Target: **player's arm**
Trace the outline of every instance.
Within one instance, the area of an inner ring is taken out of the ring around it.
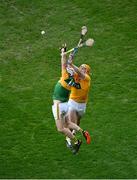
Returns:
[[[74,48],[74,51],[69,54],[69,57],[67,61],[67,64],[72,64],[73,62],[74,57],[78,50],[78,48]]]
[[[86,75],[84,73],[80,72],[79,68],[73,64],[71,64],[71,66],[78,75],[83,79],[87,78],[86,77]]]
[[[67,54],[65,53],[66,51],[66,44],[62,46],[64,47],[61,48],[61,62],[62,76],[65,71],[66,71],[70,74],[72,75],[70,76],[74,75],[74,71],[73,68],[71,68],[70,64],[72,64],[74,57],[74,56],[77,51],[78,50],[76,50],[71,53],[70,54],[68,58],[67,59]]]
[[[66,54],[65,55],[63,51],[61,54],[61,67],[62,71],[66,70],[67,65],[67,61]]]
[[[67,70],[67,71],[69,74],[68,70],[70,70],[72,75],[73,74],[75,73],[73,69],[74,68],[71,68],[72,63],[75,55],[77,51],[77,49],[76,47],[72,53],[70,53],[68,60],[66,55],[65,51],[66,53],[66,44],[62,46],[64,47],[61,48],[61,61],[62,73]]]
[[[66,43],[61,49],[61,67],[62,73],[65,69],[66,71],[67,63],[67,58],[65,53],[66,49]]]

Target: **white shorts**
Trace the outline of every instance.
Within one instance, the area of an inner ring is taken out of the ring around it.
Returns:
[[[55,120],[59,119],[61,116],[61,118],[64,117],[68,110],[68,103],[66,102],[62,103],[56,103],[53,105],[52,106],[52,112]]]
[[[81,116],[83,116],[86,110],[86,103],[79,103],[71,99],[69,99],[68,104],[68,108],[69,110],[73,110],[77,111],[77,113]]]

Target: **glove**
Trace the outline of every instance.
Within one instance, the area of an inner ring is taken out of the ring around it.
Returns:
[[[61,54],[62,52],[66,52],[67,48],[66,43],[65,44],[64,43],[60,49]]]

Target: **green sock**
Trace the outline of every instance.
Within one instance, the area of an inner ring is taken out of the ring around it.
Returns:
[[[74,139],[73,137],[72,141],[75,145],[78,141],[76,137],[74,135]]]
[[[80,128],[79,131],[79,133],[80,131],[82,135],[84,131],[84,130]]]

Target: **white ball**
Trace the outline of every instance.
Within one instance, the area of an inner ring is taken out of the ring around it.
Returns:
[[[45,33],[45,31],[41,31],[41,34],[44,35]]]

